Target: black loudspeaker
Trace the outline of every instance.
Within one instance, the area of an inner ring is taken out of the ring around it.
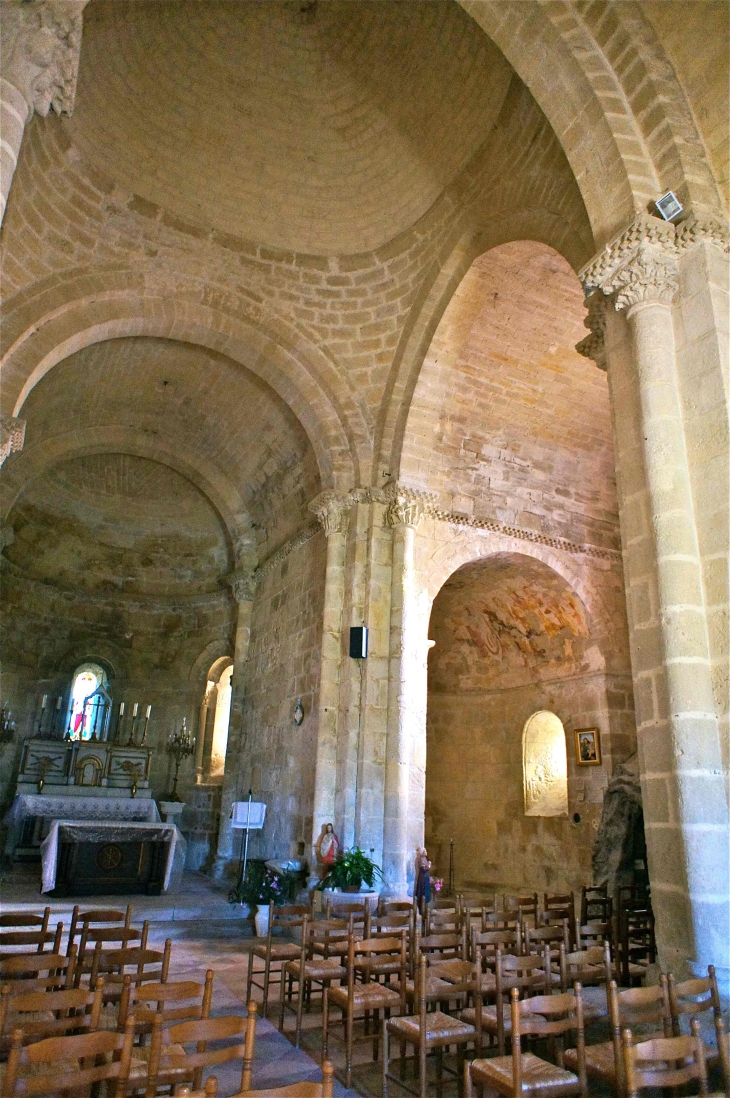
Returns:
[[[368,629],[364,626],[359,627],[350,627],[349,654],[351,658],[360,659],[366,658],[368,653]]]

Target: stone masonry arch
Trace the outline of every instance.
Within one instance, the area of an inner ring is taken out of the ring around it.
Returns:
[[[284,322],[238,297],[222,303],[217,291],[184,278],[154,278],[147,272],[114,270],[66,280],[62,291],[54,284],[10,304],[3,325],[5,348],[1,366],[4,414],[18,416],[29,392],[46,372],[69,355],[93,343],[119,337],[139,335],[165,337],[199,345],[217,351],[238,362],[271,386],[301,421],[316,454],[323,487],[352,488],[369,459],[369,431],[358,406],[333,364]]]
[[[587,14],[575,3],[514,4],[496,0],[458,0],[497,45],[529,89],[550,122],[568,158],[581,191],[593,228],[596,246],[600,248],[635,215],[671,186],[698,212],[718,214],[722,209],[722,198],[708,168],[702,143],[686,98],[638,4],[624,4],[631,27],[618,20],[610,5],[592,5]],[[656,92],[653,77],[661,71],[661,95]]]

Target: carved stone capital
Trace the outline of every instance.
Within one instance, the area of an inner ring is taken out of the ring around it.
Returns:
[[[388,525],[394,527],[401,525],[417,528],[421,520],[425,515],[434,511],[437,500],[437,494],[411,488],[396,482],[385,486],[383,494],[387,507],[385,518]]]
[[[582,340],[576,344],[576,351],[583,356],[592,359],[600,369],[606,370],[607,366],[605,349],[606,299],[602,293],[595,292],[585,299],[587,314],[584,320],[585,327],[589,329],[590,334]]]
[[[350,508],[354,500],[350,493],[343,494],[329,489],[322,492],[309,503],[308,508],[318,519],[327,537],[333,533],[346,533],[348,528]]]
[[[231,589],[235,601],[239,604],[246,602],[252,602],[254,599],[256,587],[254,572],[237,569],[227,577],[227,581]]]
[[[7,416],[0,416],[0,467],[11,452],[17,452],[23,449],[26,425],[26,420]]]
[[[620,310],[644,301],[658,301],[670,304],[678,286],[676,232],[675,225],[641,214],[579,273],[588,299],[599,289],[606,296],[613,295],[615,308]]]
[[[3,25],[1,63],[2,76],[22,94],[30,110],[46,117],[50,110],[70,115],[73,111],[81,43],[83,10],[89,0],[5,0],[2,4]]]
[[[675,240],[676,247],[679,252],[687,251],[695,245],[702,242],[712,244],[726,255],[730,254],[730,233],[727,223],[719,220],[707,217],[700,217],[692,214],[676,227]]]

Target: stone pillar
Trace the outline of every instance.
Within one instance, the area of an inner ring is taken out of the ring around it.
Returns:
[[[341,660],[342,656],[342,621],[344,598],[344,572],[350,507],[353,500],[328,489],[309,503],[309,508],[319,519],[327,539],[327,548],[319,691],[318,731],[312,825],[311,854],[311,866],[313,870],[316,863],[315,847],[324,824],[334,822],[337,772],[338,722]]]
[[[606,351],[612,404],[638,730],[639,755],[650,876],[661,964],[678,975],[703,971],[713,962],[726,991],[730,974],[730,897],[728,855],[728,808],[723,779],[716,699],[713,690],[702,570],[678,375],[673,307],[678,286],[678,265],[683,246],[676,227],[642,215],[580,274],[589,295],[598,290],[615,305],[605,318]],[[593,335],[597,335],[600,307],[594,305]]]
[[[206,688],[200,708],[196,746],[195,764],[196,776],[196,784],[202,784],[204,768],[203,762],[205,738],[207,726],[208,713],[211,696],[215,688],[215,684],[209,680],[206,684]]]
[[[237,853],[234,849],[234,832],[230,825],[231,806],[234,800],[239,778],[240,763],[244,742],[243,717],[243,692],[246,662],[248,658],[255,584],[255,573],[239,566],[228,579],[238,609],[233,664],[231,709],[226,757],[227,763],[224,777],[217,854],[212,872],[214,877],[222,878],[227,864]]]
[[[2,137],[0,141],[0,224],[3,217],[20,150],[24,128],[34,112],[46,118],[50,110],[70,115],[73,110],[80,52],[83,10],[88,0],[36,0],[32,4],[21,0],[5,0],[2,5],[2,45],[0,55],[0,121]]]
[[[431,494],[412,490],[397,483],[385,488],[387,503],[386,520],[393,530],[393,539],[387,740],[386,744],[383,867],[388,890],[394,894],[407,896],[412,888],[416,845],[423,843],[423,822],[425,807],[425,754],[417,749],[425,744],[426,685],[425,677],[426,641],[418,613],[414,566],[414,551],[417,526],[433,501]]]

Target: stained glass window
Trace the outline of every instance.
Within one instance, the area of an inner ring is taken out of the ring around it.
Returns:
[[[74,674],[69,704],[69,713],[67,728],[71,738],[77,740],[87,740],[91,738],[94,724],[95,713],[92,706],[84,706],[84,702],[101,686],[106,686],[107,677],[103,669],[96,664],[88,663],[80,666]]]

